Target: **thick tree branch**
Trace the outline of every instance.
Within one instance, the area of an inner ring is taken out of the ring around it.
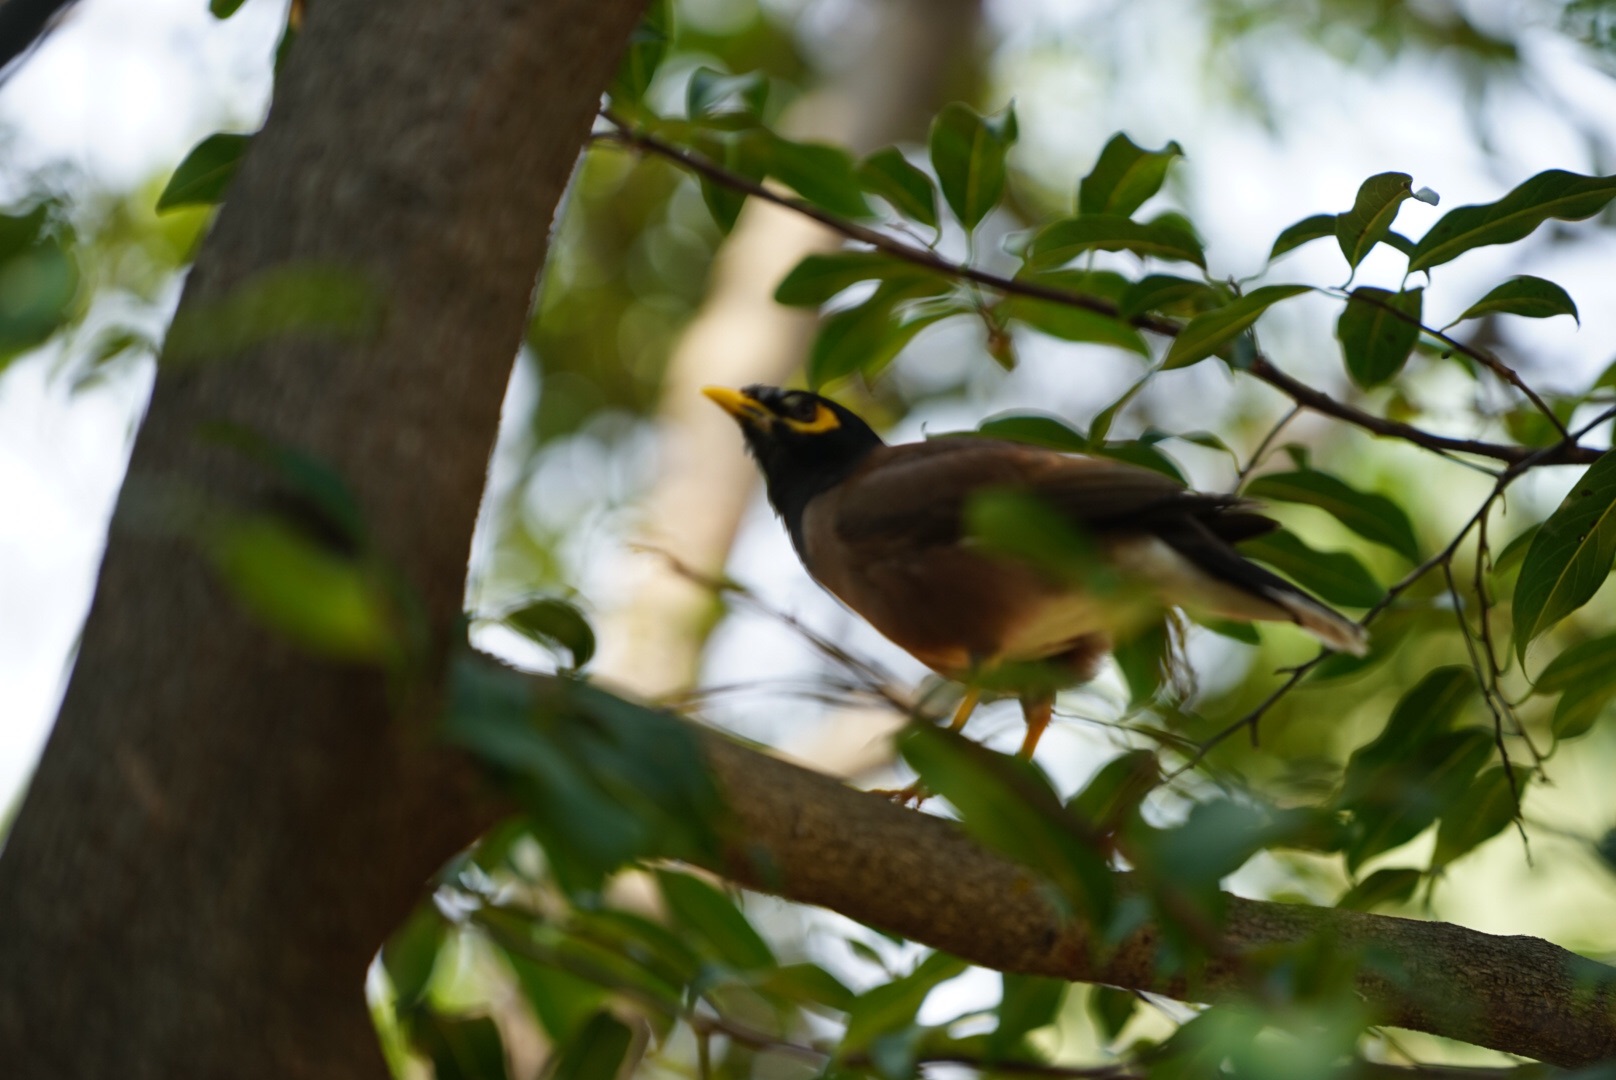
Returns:
[[[1214,961],[1197,992],[1157,971],[1157,931],[1149,925],[1110,950],[1091,940],[1080,923],[1062,921],[1043,898],[1031,871],[977,845],[951,822],[908,810],[704,731],[709,759],[736,818],[738,838],[717,871],[751,888],[826,908],[991,968],[1143,990],[1189,1000],[1218,1000],[1240,988],[1241,954],[1322,937],[1344,952],[1372,955],[1388,962],[1364,966],[1357,987],[1379,1023],[1428,1032],[1564,1066],[1576,1066],[1616,1056],[1616,971],[1533,937],[1497,937],[1453,925],[1348,911],[1230,898],[1224,938],[1236,948],[1233,956]]]
[[[732,189],[793,210],[823,224],[855,242],[862,243],[893,256],[953,278],[970,281],[1004,294],[1040,299],[1113,317],[1120,317],[1117,307],[1107,300],[1028,280],[1008,278],[942,257],[931,250],[837,216],[804,201],[782,194],[713,161],[634,128],[627,120],[608,111],[603,115],[617,129],[601,137],[675,162],[689,170]],[[1309,409],[1338,419],[1377,435],[1401,439],[1431,450],[1471,454],[1512,464],[1539,453],[1535,448],[1444,436],[1373,414],[1335,398],[1288,375],[1265,356],[1259,353],[1245,371]],[[1537,460],[1539,464],[1586,464],[1600,456],[1600,451],[1565,442]],[[1182,328],[1176,321],[1143,314],[1127,320],[1134,327],[1165,337],[1176,337]]]

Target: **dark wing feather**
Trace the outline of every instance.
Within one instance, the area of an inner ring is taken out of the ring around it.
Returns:
[[[1026,491],[1046,501],[1080,529],[1093,534],[1171,533],[1188,521],[1198,522],[1219,539],[1232,542],[1269,532],[1276,524],[1252,510],[1252,504],[1235,496],[1194,493],[1163,473],[1108,459],[1070,455],[1004,441],[960,437],[878,449],[846,483],[837,520],[837,533],[847,544],[880,546],[885,540],[920,546],[954,544],[963,537],[965,505],[978,493],[998,489]]]

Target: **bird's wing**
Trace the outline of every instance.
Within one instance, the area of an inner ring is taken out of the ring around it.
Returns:
[[[1230,540],[1255,536],[1273,524],[1251,510],[1251,504],[1233,497],[1195,493],[1161,473],[1109,459],[1071,455],[1005,441],[969,438],[951,438],[879,449],[840,491],[836,533],[846,543],[878,545],[884,540],[899,540],[908,545],[952,544],[963,538],[965,507],[974,496],[989,490],[1021,490],[1041,499],[1083,531],[1097,534],[1153,532],[1189,520],[1200,520],[1218,536]]]

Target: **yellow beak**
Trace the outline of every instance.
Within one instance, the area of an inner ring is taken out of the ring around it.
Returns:
[[[774,423],[774,414],[759,402],[740,391],[726,387],[714,386],[706,386],[701,392],[741,423],[752,427],[766,429]]]

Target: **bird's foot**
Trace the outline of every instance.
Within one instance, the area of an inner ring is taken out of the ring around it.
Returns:
[[[917,780],[903,788],[893,789],[870,789],[870,793],[887,799],[900,806],[912,806],[918,809],[921,804],[931,797],[932,793],[924,784]]]

